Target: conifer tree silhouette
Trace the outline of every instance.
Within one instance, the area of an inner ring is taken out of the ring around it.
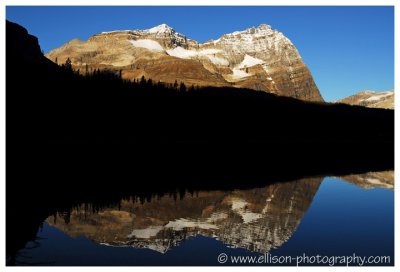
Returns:
[[[181,81],[179,89],[181,93],[182,91],[182,93],[186,92],[186,87],[183,81],[182,83]]]
[[[68,57],[64,65],[64,67],[68,70],[72,71],[72,62],[69,57]]]

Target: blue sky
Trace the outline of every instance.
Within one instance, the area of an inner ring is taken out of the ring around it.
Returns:
[[[83,6],[77,7],[47,7],[39,6],[19,7],[7,6],[6,11],[6,19],[23,25],[32,34],[38,37],[42,49],[46,52],[58,47],[74,38],[85,40],[94,34],[104,31],[149,28],[164,22],[192,39],[202,42],[219,37],[224,34],[265,23],[282,32],[294,43],[311,72],[317,85],[326,101],[333,101],[363,90],[371,90],[382,91],[394,88],[394,7],[356,7],[321,6],[311,7],[267,7],[164,7],[112,7],[108,6],[98,7]]]

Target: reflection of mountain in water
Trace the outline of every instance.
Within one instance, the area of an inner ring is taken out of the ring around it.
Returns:
[[[361,174],[353,175],[340,176],[339,178],[346,181],[354,184],[362,188],[366,189],[375,188],[379,188],[394,189],[394,172],[393,170],[391,171],[369,172]]]
[[[184,240],[196,235],[201,235],[213,237],[231,246],[243,248],[257,252],[266,252],[281,245],[291,237],[311,203],[313,198],[317,191],[322,180],[321,178],[309,178],[291,182],[274,184],[261,188],[246,190],[220,191],[200,191],[193,194],[186,194],[183,198],[177,199],[170,195],[154,197],[148,202],[141,203],[136,200],[122,200],[119,206],[102,209],[98,212],[92,212],[89,206],[82,206],[68,214],[59,214],[48,218],[47,223],[60,229],[73,237],[82,235],[99,243],[115,246],[130,246],[138,248],[147,248],[164,253]]]

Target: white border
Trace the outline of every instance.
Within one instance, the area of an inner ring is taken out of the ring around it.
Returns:
[[[111,1],[103,0],[79,0],[59,1],[39,0],[35,1],[19,0],[6,0],[1,2],[2,8],[0,11],[0,29],[2,36],[0,40],[0,82],[1,86],[0,99],[0,176],[1,180],[0,193],[2,200],[0,203],[0,233],[0,258],[1,268],[5,267],[5,161],[5,38],[5,6],[24,5],[61,5],[68,6],[72,5],[115,6],[119,5],[124,6],[139,5],[137,6],[166,5],[201,6],[211,6],[226,5],[230,6],[237,5],[243,6],[247,5],[288,6],[305,6],[309,5],[328,6],[362,6],[375,5],[380,6],[384,5],[391,6],[395,6],[395,106],[400,105],[400,99],[396,93],[398,88],[397,79],[399,75],[399,70],[397,69],[399,62],[398,50],[399,46],[398,39],[400,26],[399,20],[396,20],[399,14],[398,10],[399,0],[366,0],[362,1],[346,0],[338,0],[334,1],[330,0],[323,1],[307,0],[271,0],[267,1],[257,0],[205,0],[188,2],[183,0],[146,0],[144,5],[142,1],[116,0]],[[146,271],[160,270],[167,271],[187,271],[189,267],[31,267],[27,268],[21,267],[6,267],[6,270],[21,271],[52,271],[56,270],[65,271],[69,271],[72,269],[79,271],[108,271],[112,270],[125,271],[141,270]],[[212,271],[221,269],[232,271],[240,271],[249,269],[261,271],[284,271],[297,269],[318,271],[325,267],[302,267],[298,268],[282,267],[220,267],[190,267],[190,270],[197,271],[203,271],[206,269]],[[393,270],[396,268],[368,267],[356,268],[336,267],[330,269],[359,269],[363,271],[372,271]],[[395,232],[395,260],[398,267],[400,262],[399,236]],[[395,226],[399,226],[398,210],[400,210],[399,203],[395,198]],[[395,169],[399,169],[398,164],[397,155],[399,150],[398,145],[395,145],[395,151],[396,155],[395,164]],[[394,112],[396,120],[399,120],[399,114],[398,110]],[[397,181],[399,174],[395,170],[395,181]],[[397,123],[395,129],[397,136],[398,128]]]

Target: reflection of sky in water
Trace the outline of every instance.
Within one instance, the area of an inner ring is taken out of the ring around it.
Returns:
[[[328,255],[351,255],[355,253],[359,255],[393,255],[394,249],[394,191],[382,188],[364,189],[350,183],[334,178],[325,178],[299,225],[289,240],[276,249],[272,249],[270,253],[274,255],[301,255],[305,253],[309,255],[315,254]],[[201,264],[217,265],[216,258],[222,252],[234,255],[258,255],[250,251],[225,245],[212,237],[206,237],[199,235],[184,239],[178,246],[172,247],[164,255],[154,250],[129,247],[118,247],[101,245],[82,236],[72,238],[56,228],[44,224],[43,228],[39,233],[38,247],[22,250],[18,261],[22,262],[55,265],[164,265],[172,264],[179,265]],[[257,220],[260,215],[246,210],[246,203],[239,199],[232,199],[231,209],[241,216],[244,224],[257,224]],[[178,218],[169,226],[179,231],[184,225],[192,227],[197,223],[186,218]],[[150,233],[138,232],[132,234],[145,237],[161,230],[149,228]],[[215,228],[214,221],[210,220],[206,222],[196,222],[204,227]],[[216,220],[224,220],[224,213],[214,213],[209,218]],[[27,247],[34,246],[30,242]]]
[[[336,179],[326,178],[315,197],[311,206],[300,224],[298,229],[289,242],[273,252],[276,254],[302,254],[302,252],[308,252],[311,254],[351,255],[354,253],[361,255],[393,255],[394,249],[394,191],[382,188],[366,189],[362,189],[354,185]]]

